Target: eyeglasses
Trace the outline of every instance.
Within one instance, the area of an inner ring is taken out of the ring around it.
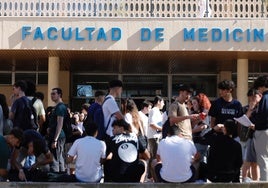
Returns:
[[[56,95],[57,93],[56,92],[52,92],[51,95]]]

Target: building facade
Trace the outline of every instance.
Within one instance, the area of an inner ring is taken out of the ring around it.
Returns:
[[[170,101],[173,95],[177,93],[176,86],[181,83],[188,83],[197,91],[205,92],[211,99],[217,97],[217,83],[224,79],[233,79],[238,87],[235,92],[236,96],[243,104],[247,103],[246,93],[252,82],[257,76],[268,72],[268,48],[267,44],[268,28],[266,1],[256,0],[195,0],[191,1],[179,0],[90,0],[63,1],[57,0],[21,0],[15,1],[1,0],[0,5],[0,91],[8,97],[12,94],[12,84],[18,79],[30,79],[36,82],[38,90],[45,94],[45,105],[52,105],[50,98],[50,90],[55,87],[61,87],[64,91],[63,100],[76,110],[81,104],[91,100],[95,90],[106,90],[108,81],[119,77],[124,83],[124,90],[123,97],[131,97],[138,100],[142,100],[160,94]]]

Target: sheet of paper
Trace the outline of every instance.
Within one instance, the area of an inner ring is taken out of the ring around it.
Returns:
[[[244,115],[238,118],[234,118],[234,120],[243,125],[247,127],[249,127],[252,123],[246,115],[244,113]]]

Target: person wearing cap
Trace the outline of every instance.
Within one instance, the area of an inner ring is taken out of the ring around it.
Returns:
[[[105,101],[102,106],[103,113],[104,117],[104,126],[106,130],[106,134],[111,137],[113,136],[112,122],[115,120],[125,119],[121,112],[118,105],[117,104],[115,98],[117,98],[121,97],[122,89],[123,85],[122,81],[118,80],[113,80],[109,82],[109,94],[105,97]]]
[[[114,136],[111,138],[110,143],[107,144],[107,154],[108,154],[106,163],[109,159],[109,165],[107,171],[110,174],[104,174],[110,178],[108,181],[113,182],[143,182],[145,177],[146,171],[146,163],[144,160],[150,159],[150,155],[148,151],[145,146],[143,146],[135,133],[132,133],[130,124],[129,124],[123,119],[117,120],[112,123],[113,131]]]
[[[222,124],[218,124],[213,127],[211,131],[210,131],[202,137],[201,136],[199,142],[202,144],[210,145],[209,153],[207,160],[207,164],[203,163],[201,167],[200,173],[201,173],[212,182],[237,182],[237,173],[238,175],[243,162],[242,157],[242,149],[240,143],[234,140],[233,137],[236,131],[235,123],[233,119],[228,119]],[[223,134],[218,134],[219,131]]]
[[[180,130],[180,134],[185,138],[190,139],[192,139],[192,128],[191,121],[197,120],[199,118],[199,114],[191,114],[189,115],[186,105],[186,103],[190,98],[193,91],[193,89],[189,86],[185,84],[180,84],[178,88],[178,96],[177,96],[175,101],[170,105],[168,114],[170,123],[170,126],[174,124],[178,126]]]
[[[264,76],[259,76],[254,82],[253,87],[259,91],[262,95],[262,97],[259,103],[256,111],[254,111],[254,109],[249,108],[247,114],[252,122],[255,130],[253,138],[254,144],[255,149],[257,158],[257,162],[260,168],[260,181],[268,181],[268,149],[267,145],[268,141],[268,118],[267,120],[268,114],[268,76],[266,75],[262,75]]]

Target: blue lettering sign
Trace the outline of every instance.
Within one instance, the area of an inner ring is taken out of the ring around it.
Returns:
[[[243,39],[243,37],[242,36],[238,36],[239,33],[241,35],[243,33],[242,29],[234,29],[233,32],[233,40],[237,42],[241,42]]]
[[[164,41],[163,34],[164,36],[163,31],[164,33],[164,28],[156,28],[155,31],[155,41],[160,42]]]
[[[72,28],[68,28],[67,31],[67,35],[65,35],[66,33],[66,31],[64,27],[63,26],[62,30],[61,34],[62,32],[62,39],[66,41],[67,41],[71,40],[72,36]]]
[[[226,29],[225,32],[226,39],[224,39],[228,42],[230,39],[229,33],[229,29]]]
[[[204,42],[208,41],[207,34],[208,29],[206,28],[199,28],[198,31],[198,37],[200,42]]]
[[[222,33],[221,29],[217,28],[212,28],[211,33],[212,37],[212,41],[214,42],[218,42],[222,40]]]
[[[247,28],[246,33],[247,42],[250,42],[251,37],[251,33],[249,28],[248,30]]]
[[[85,29],[88,33],[88,40],[91,41],[92,39],[92,32],[96,29],[92,27],[86,27]]]
[[[264,42],[264,37],[265,39],[264,35],[265,37],[264,30],[265,29],[260,29],[259,31],[256,29],[253,30],[254,37],[254,41],[255,43],[258,39],[262,42]]]
[[[111,33],[112,31],[111,36],[112,41],[119,41],[121,38],[121,29],[119,28],[112,28]]]
[[[195,41],[195,32],[194,28],[190,29],[190,31],[188,31],[185,27],[183,31],[184,35],[184,41],[190,40]]]
[[[79,41],[83,41],[86,39],[80,35],[80,31],[79,28],[75,28],[75,40]]]
[[[33,39],[35,40],[39,39],[44,40],[44,36],[40,27],[37,27],[35,31]]]
[[[100,28],[98,33],[97,40],[98,41],[102,39],[105,41],[107,41],[107,37],[103,28]]]
[[[31,34],[32,33],[28,31],[32,29],[31,28],[30,26],[23,26],[22,29],[22,40],[25,40],[26,36]]]
[[[57,32],[57,28],[55,27],[49,27],[47,31],[47,36],[49,40],[55,40],[59,37],[58,36],[57,34],[53,35],[52,36],[52,32],[58,33]]]
[[[141,31],[141,41],[147,41],[151,40],[151,30],[148,28],[142,28]]]

